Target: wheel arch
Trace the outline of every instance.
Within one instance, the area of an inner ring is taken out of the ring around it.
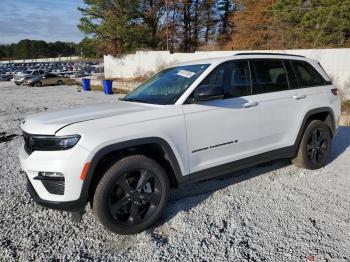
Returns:
[[[321,108],[317,108],[309,110],[305,115],[298,133],[297,138],[295,144],[295,151],[296,153],[298,149],[304,132],[309,122],[313,120],[320,120],[322,121],[329,127],[332,137],[335,136],[336,132],[336,123],[334,113],[331,107],[322,107]]]
[[[156,137],[148,137],[150,138],[133,139],[135,140],[125,141],[109,145],[98,150],[90,162],[90,164],[84,180],[81,193],[81,197],[86,201],[92,196],[98,182],[109,167],[119,159],[126,156],[134,154],[143,154],[155,160],[166,170],[172,187],[176,187],[178,183],[182,182],[184,177],[181,170],[178,160],[172,148],[167,141],[162,138]]]

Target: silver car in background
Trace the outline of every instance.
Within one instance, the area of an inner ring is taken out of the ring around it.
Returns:
[[[13,80],[16,85],[20,85],[24,83],[26,80],[40,76],[45,74],[46,73],[42,70],[26,70],[26,71],[18,73],[14,75]]]
[[[26,79],[23,84],[26,85],[39,87],[43,86],[52,85],[63,85],[65,81],[64,82],[64,77],[58,75],[54,73],[45,73],[47,74],[37,76],[32,78]]]

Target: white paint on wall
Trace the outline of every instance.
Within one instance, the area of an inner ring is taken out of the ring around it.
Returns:
[[[116,58],[111,56],[104,56],[105,74],[105,78],[132,78],[156,72],[163,68],[167,67],[180,62],[202,59],[216,57],[221,57],[230,56],[242,52],[271,52],[292,54],[301,55],[314,59],[320,62],[323,67],[332,78],[341,89],[347,81],[350,81],[350,48],[343,48],[341,49],[309,49],[287,50],[261,50],[239,51],[202,51],[191,53],[176,53],[172,54],[167,51],[138,51],[134,54],[129,54],[120,58]]]

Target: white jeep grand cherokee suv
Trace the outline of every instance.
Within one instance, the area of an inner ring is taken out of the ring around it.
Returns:
[[[155,223],[166,207],[170,189],[181,183],[207,179],[278,158],[290,158],[296,166],[315,170],[324,166],[330,151],[331,141],[336,132],[340,109],[340,99],[329,77],[316,61],[300,56],[280,54],[254,53],[241,53],[228,57],[189,62],[163,70],[152,77],[120,101],[84,106],[73,109],[40,113],[27,117],[22,125],[24,141],[24,146],[20,148],[19,156],[22,169],[28,179],[28,189],[34,200],[47,207],[73,212],[78,220],[89,201],[95,215],[102,224],[111,231],[123,234],[130,234],[140,232]]]

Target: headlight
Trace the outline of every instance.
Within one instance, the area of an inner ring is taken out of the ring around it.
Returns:
[[[60,136],[62,137],[56,136],[33,135],[29,134],[23,134],[23,135],[25,142],[25,147],[26,151],[32,152],[36,150],[41,151],[49,151],[66,150],[70,149],[76,145],[80,139],[80,135]]]

